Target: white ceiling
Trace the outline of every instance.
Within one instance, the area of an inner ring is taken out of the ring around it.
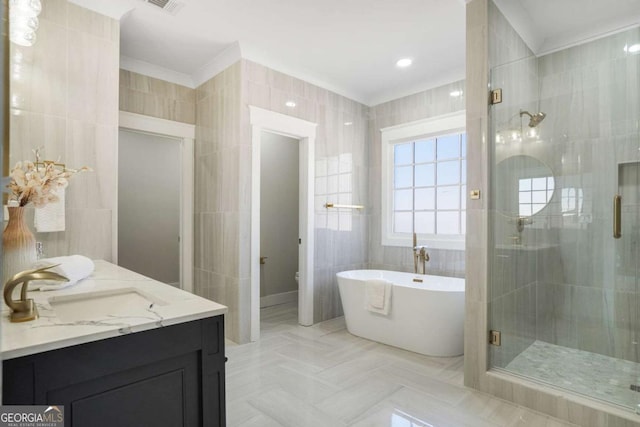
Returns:
[[[334,91],[366,104],[372,105],[464,78],[465,40],[465,0],[180,0],[185,5],[175,17],[140,0],[70,0],[116,17],[133,8],[121,21],[121,45],[122,67],[193,87],[197,86],[241,57],[254,61]],[[546,53],[640,23],[640,0],[494,0],[498,6],[536,54]],[[403,57],[413,57],[414,65],[407,69],[398,69],[394,62]]]
[[[539,56],[548,53],[559,50],[627,28],[640,24],[640,0],[493,0],[498,7],[516,29],[535,54]]]

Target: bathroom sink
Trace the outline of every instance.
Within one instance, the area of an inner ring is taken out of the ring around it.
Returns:
[[[106,320],[116,317],[137,317],[154,316],[153,307],[167,305],[163,301],[132,288],[122,288],[112,290],[91,292],[54,297],[47,299],[58,319],[64,322]]]

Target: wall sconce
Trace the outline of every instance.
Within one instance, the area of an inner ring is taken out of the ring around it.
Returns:
[[[38,17],[42,8],[40,0],[10,0],[9,5],[10,37],[11,42],[15,43],[22,46],[32,46],[36,40],[36,31],[39,25]]]

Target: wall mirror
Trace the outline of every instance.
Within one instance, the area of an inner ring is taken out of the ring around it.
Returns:
[[[503,214],[512,217],[531,217],[545,208],[552,198],[555,187],[555,181],[551,169],[545,164],[536,158],[526,155],[515,155],[498,162],[496,169],[496,186],[495,193],[496,209]]]

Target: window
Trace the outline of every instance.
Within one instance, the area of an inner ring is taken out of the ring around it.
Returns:
[[[547,177],[525,178],[519,179],[519,216],[531,216],[541,211],[550,201],[554,191],[554,179],[551,175]],[[575,205],[575,197],[573,201]]]
[[[466,198],[466,135],[464,129],[465,115],[460,113],[418,122],[382,129],[383,179],[382,245],[411,246],[413,232],[417,233],[421,243],[437,248],[461,249],[464,247]]]

